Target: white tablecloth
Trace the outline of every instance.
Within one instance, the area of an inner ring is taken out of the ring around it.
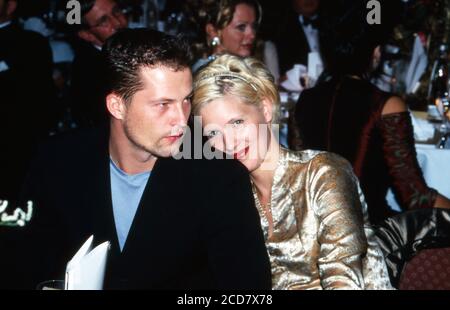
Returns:
[[[427,185],[435,189],[441,194],[447,197],[450,197],[450,150],[437,149],[435,145],[421,144],[416,144],[417,156],[419,164],[422,169]],[[387,196],[388,204],[395,210],[401,211],[391,191],[389,191]]]

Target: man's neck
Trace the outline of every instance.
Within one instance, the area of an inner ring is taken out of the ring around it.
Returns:
[[[123,131],[119,126],[119,124],[111,124],[109,144],[109,153],[116,166],[126,173],[132,175],[151,171],[153,168],[157,159],[156,157],[141,149],[131,143]]]

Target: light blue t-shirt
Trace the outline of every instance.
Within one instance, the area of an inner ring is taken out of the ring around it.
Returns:
[[[119,242],[120,248],[122,251],[143,193],[151,173],[151,171],[132,175],[128,175],[115,165],[112,159],[110,159],[110,173],[111,185],[112,201],[115,224]]]

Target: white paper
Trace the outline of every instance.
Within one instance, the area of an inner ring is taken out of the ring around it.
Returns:
[[[93,236],[90,236],[88,239],[69,262],[66,269],[65,289],[70,290],[100,290],[103,288],[103,284],[107,260],[108,253],[110,246],[110,242],[105,242],[99,245],[92,250]]]

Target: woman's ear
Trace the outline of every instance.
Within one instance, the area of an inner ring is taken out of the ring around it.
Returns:
[[[217,37],[219,36],[219,32],[217,30],[213,25],[214,24],[208,23],[205,27],[205,31],[206,31],[208,39],[208,43],[209,42],[215,37]]]
[[[111,93],[107,95],[106,100],[107,109],[112,116],[113,117],[119,120],[124,120],[126,115],[126,107],[125,103],[121,97],[116,94],[112,93]]]
[[[262,100],[262,104],[263,114],[265,119],[267,123],[271,123],[273,120],[273,103],[268,99],[266,98]]]

